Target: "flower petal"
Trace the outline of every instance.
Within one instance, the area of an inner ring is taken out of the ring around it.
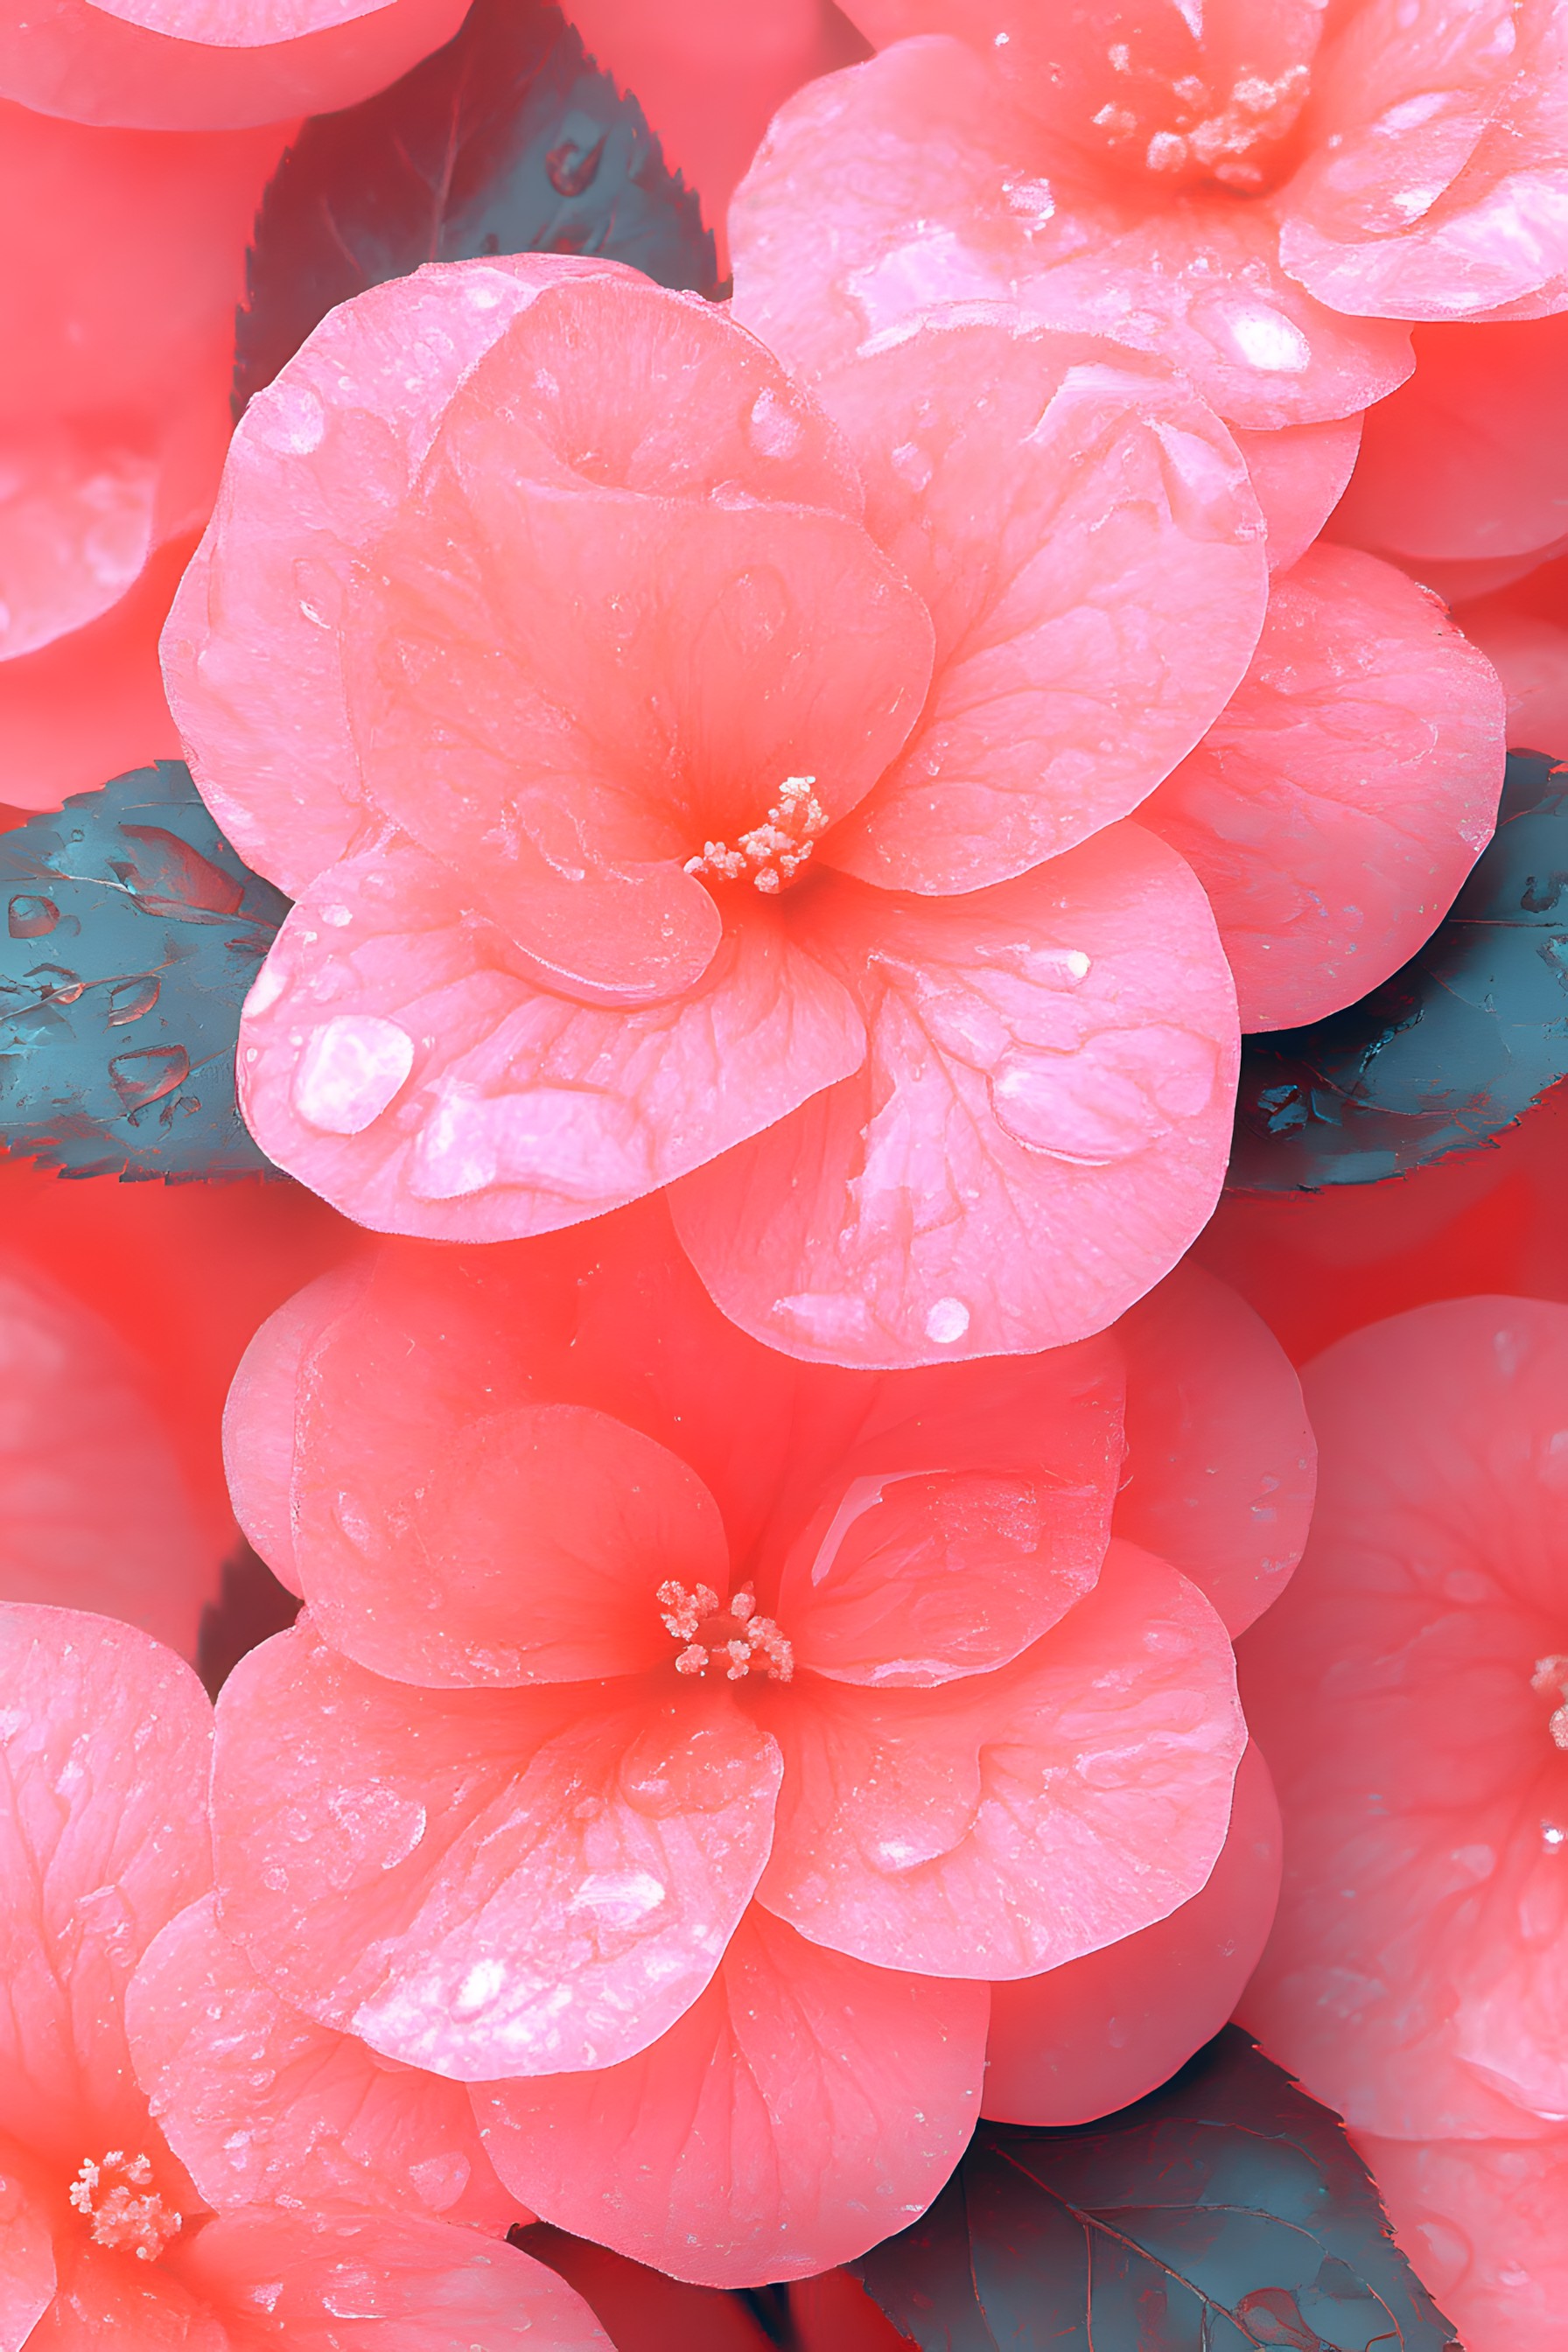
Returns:
[[[867,528],[923,598],[937,631],[933,685],[919,724],[872,793],[822,845],[825,861],[884,887],[944,893],[972,890],[1026,870],[1131,812],[1196,741],[1240,682],[1262,623],[1267,593],[1260,517],[1235,446],[1212,413],[1163,367],[1100,341],[1026,329],[1006,310],[988,321],[928,322],[825,376],[822,401],[846,431],[868,487]]]
[[[7,2137],[0,2136],[0,2352],[21,2352],[55,2295],[57,2278],[46,2168]]]
[[[1247,678],[1203,742],[1144,806],[1140,818],[1190,862],[1211,898],[1237,986],[1243,1030],[1274,1030],[1313,1022],[1361,998],[1416,953],[1451,904],[1494,825],[1504,763],[1504,698],[1495,673],[1430,594],[1397,571],[1358,551],[1320,544],[1272,585],[1268,621]]]
[[[866,1692],[808,1678],[767,1696],[763,1714],[784,1751],[784,1778],[772,1853],[758,1899],[814,1940],[880,1966],[996,1979],[1034,1975],[1152,1924],[1189,1899],[1207,1881],[1225,1839],[1237,1761],[1246,1744],[1229,1645],[1218,1619],[1194,1586],[1165,1564],[1117,1540],[1093,1591],[1015,1664],[930,1691]]]
[[[919,2217],[949,2175],[972,2130],[977,2110],[989,1997],[986,1988],[872,1969],[809,1942],[756,1906],[742,1919],[708,1990],[670,2032],[637,2057],[598,2073],[473,2087],[472,2096],[498,2170],[543,2217],[680,2278],[728,2288],[806,2275],[852,2256]]]
[[[1281,194],[1280,257],[1286,268],[1321,300],[1344,312],[1416,320],[1466,317],[1517,302],[1562,275],[1568,261],[1568,114],[1563,97],[1568,29],[1556,0],[1370,0],[1350,16],[1314,73],[1314,146],[1309,161]]]
[[[1474,2352],[1559,2352],[1563,2311],[1568,2308],[1568,2134],[1542,2142],[1409,2141],[1377,2138],[1357,2132],[1354,2143],[1373,2171],[1391,2223],[1428,2289]]]
[[[331,869],[289,915],[245,1009],[238,1065],[245,1117],[269,1156],[363,1224],[438,1239],[494,1240],[551,1231],[641,1196],[767,1125],[858,1066],[865,1053],[864,1025],[845,987],[795,942],[777,908],[757,897],[734,918],[700,984],[672,1003],[627,1008],[576,1002],[527,977],[506,939],[469,910],[464,893],[440,866],[409,843],[397,843]]]
[[[1282,1827],[1272,1783],[1257,1746],[1248,1746],[1237,1770],[1230,1822],[1224,1847],[1208,1880],[1188,1901],[1151,1927],[1047,1973],[994,1986],[983,2112],[999,2120],[1046,2126],[1079,2125],[1112,2113],[1162,2085],[1227,2021],[1267,1940],[1278,1901],[1282,1857]]]
[[[450,2352],[475,2345],[497,2352],[608,2352],[610,2342],[584,2302],[556,2274],[513,2247],[435,2219],[336,2211],[300,2213],[263,2208],[220,2216],[163,2259],[159,2271],[173,2271],[232,2332],[212,2341],[194,2339],[191,2352],[251,2352],[280,2339],[301,2352],[338,2352],[349,2343],[362,2352]]]
[[[829,820],[855,806],[897,753],[919,713],[931,675],[931,628],[923,605],[857,523],[815,509],[712,504],[532,485],[498,499],[510,442],[498,429],[485,456],[439,438],[417,501],[376,546],[349,598],[345,634],[351,721],[367,790],[377,804],[458,877],[466,897],[513,939],[544,982],[595,1002],[635,1003],[673,997],[702,976],[721,935],[714,898],[689,866],[740,845],[768,820],[786,782],[804,779]]]
[[[1110,1349],[1089,1343],[1029,1359],[1008,1359],[888,1377],[883,1395],[827,1475],[817,1463],[781,1498],[776,1518],[785,1533],[803,1496],[814,1506],[783,1558],[773,1610],[793,1642],[796,1663],[837,1682],[881,1687],[932,1685],[986,1670],[1019,1655],[1091,1588],[1103,1560],[1121,1459],[1119,1387]],[[766,1574],[773,1544],[763,1542],[759,1566]]]
[[[571,1403],[524,1404],[486,1412],[480,1393],[462,1418],[419,1428],[416,1395],[404,1394],[384,1418],[362,1405],[336,1446],[313,1446],[293,1486],[300,1576],[317,1623],[333,1646],[374,1672],[426,1687],[512,1686],[631,1675],[675,1658],[655,1595],[668,1579],[728,1594],[730,1557],[718,1508],[697,1475],[674,1454],[605,1413]],[[360,1358],[359,1379],[374,1380],[377,1367]]]
[[[1352,476],[1363,438],[1364,417],[1357,416],[1258,431],[1233,427],[1233,437],[1242,455],[1266,523],[1268,561],[1271,573],[1289,570],[1304,555],[1339,504]]]
[[[383,284],[330,313],[276,382],[255,396],[235,433],[213,521],[174,600],[162,645],[166,686],[196,782],[228,836],[254,866],[296,897],[314,876],[358,845],[367,824],[348,730],[338,629],[343,589],[355,557],[382,530],[409,491],[455,384],[547,280],[535,256],[451,266]],[[606,266],[555,261],[554,274]]]
[[[765,1860],[780,1766],[775,1743],[720,1691],[658,1682],[498,1693],[425,1692],[384,1681],[336,1655],[306,1626],[251,1652],[225,1687],[213,1786],[221,1919],[266,1980],[311,2017],[353,2032],[385,2054],[461,2080],[605,2066],[645,2047],[686,2011],[710,1977]]]
[[[90,0],[57,0],[42,14],[27,0],[5,0],[0,10],[0,90],[31,108],[86,124],[181,131],[286,123],[291,117],[349,108],[400,78],[456,32],[465,13],[461,0],[391,0],[370,16],[294,40],[277,38],[258,49],[178,40],[105,14]]]
[[[166,2136],[207,2203],[220,2211],[252,2204],[280,2204],[299,2210],[333,2203],[441,2216],[499,2236],[525,2215],[498,2180],[481,2145],[467,2093],[460,2084],[405,2067],[389,2068],[365,2043],[319,2024],[288,2005],[257,1976],[239,1947],[218,1929],[209,1896],[185,1909],[153,1938],[127,1994],[127,2025],[137,2073]]]
[[[98,1315],[55,1286],[30,1258],[0,1256],[0,1598],[97,1611],[138,1625],[188,1657],[195,1655],[203,1608],[214,1598],[216,1558],[195,1520],[167,1418],[153,1409],[146,1372]]]
[[[236,1372],[223,1411],[224,1466],[236,1519],[247,1540],[287,1590],[303,1599],[295,1549],[291,1491],[295,1455],[297,1392],[304,1367],[315,1346],[358,1296],[367,1276],[363,1266],[346,1265],[320,1277],[280,1306],[255,1333]]]
[[[1552,1695],[1531,1687],[1537,1662],[1568,1653],[1563,1507],[1568,1411],[1568,1307],[1528,1299],[1476,1297],[1426,1306],[1342,1339],[1309,1365],[1303,1385],[1321,1450],[1319,1502],[1305,1557],[1280,1604],[1246,1635],[1240,1654],[1249,1717],[1277,1780],[1288,1833],[1286,1878],[1278,1925],[1241,2011],[1269,2050],[1356,2127],[1395,2137],[1526,2138],[1560,2132],[1568,2105],[1568,1998],[1563,1848],[1568,1838],[1568,1762],[1552,1737]]]
[[[9,1603],[0,1605],[0,1958],[6,1997],[0,2008],[0,2114],[26,2120],[30,2146],[77,2170],[88,2138],[146,2133],[146,2108],[132,2073],[121,2013],[124,1986],[152,1936],[211,1883],[205,1806],[212,1712],[194,1673],[170,1651],[133,1627],[74,1611]]]
[[[1316,1447],[1296,1371],[1268,1328],[1237,1293],[1188,1259],[1116,1324],[1112,1336],[1126,1354],[1126,1456],[1113,1523],[1116,1533],[1164,1559],[1193,1580],[1218,1612],[1233,1639],[1275,1601],[1301,1555],[1315,1493]]]
[[[1568,518],[1568,457],[1560,430],[1562,378],[1568,353],[1568,315],[1514,324],[1448,323],[1413,331],[1418,370],[1404,387],[1368,413],[1360,457],[1333,520],[1334,539],[1414,561],[1409,568],[1424,572],[1426,559],[1464,564],[1514,558],[1541,562],[1562,539]]]
[[[961,899],[928,901],[838,883],[814,886],[809,946],[862,990],[871,1046],[858,1074],[671,1192],[678,1234],[723,1312],[769,1345],[815,1361],[894,1366],[1059,1346],[1103,1328],[1173,1265],[1213,1211],[1228,1147],[1237,1045],[1231,988],[1206,903],[1188,867],[1134,824],[1121,824],[1030,875]]]

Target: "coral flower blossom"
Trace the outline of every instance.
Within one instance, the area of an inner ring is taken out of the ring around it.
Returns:
[[[1309,1548],[1295,1583],[1240,1646],[1248,1710],[1278,1780],[1288,1834],[1279,1923],[1239,2013],[1268,2047],[1363,2137],[1407,2248],[1474,2352],[1553,2352],[1563,2340],[1562,2255],[1568,2231],[1568,1307],[1523,1298],[1472,1297],[1425,1307],[1339,1340],[1309,1368],[1304,1382],[1322,1451],[1322,1487]]]
[[[0,0],[0,93],[36,110],[88,124],[184,131],[258,125],[351,106],[394,81],[458,31],[467,0]]]
[[[578,2296],[512,2247],[418,2209],[393,2212],[337,2196],[317,2203],[309,2177],[277,2183],[278,2197],[215,2216],[165,2138],[132,2065],[126,2013],[149,1943],[161,1943],[211,1880],[205,1809],[212,1710],[189,1668],[141,1631],[73,1611],[0,1603],[0,1962],[7,1997],[0,2012],[0,2338],[10,2352],[72,2352],[86,2345],[187,2346],[194,2352],[334,2352],[348,2325],[367,2351],[441,2352],[480,2342],[488,2352],[588,2352],[607,2341]],[[243,2037],[224,2042],[209,2023],[216,2071],[246,2064]],[[224,1969],[188,1991],[213,2016],[224,2008]]]
[[[255,1543],[309,1603],[300,1625],[244,1659],[222,1694],[215,1789],[221,1927],[291,2006],[395,2059],[468,2081],[500,2178],[544,2217],[683,2276],[721,2285],[809,2273],[859,2251],[924,2209],[963,2148],[982,2090],[990,1982],[1046,1973],[1153,1927],[1204,1889],[1226,1838],[1242,1745],[1225,1622],[1246,1623],[1289,1571],[1307,1510],[1312,1465],[1293,1376],[1259,1324],[1216,1284],[1184,1274],[1115,1335],[1043,1356],[879,1375],[802,1365],[753,1344],[716,1314],[652,1203],[577,1235],[476,1253],[392,1249],[306,1290],[260,1333],[235,1386],[227,1432],[237,1504]],[[1016,2100],[1081,2095],[1094,2062],[1081,2050],[1067,2091],[1007,2069]],[[1226,1881],[1236,1937],[1262,1937],[1247,1889]],[[1268,1841],[1267,1801],[1249,1787],[1236,1834]],[[1184,1948],[1226,1940],[1215,1920],[1194,1920]],[[1111,2105],[1127,2074],[1101,2039]],[[1213,1591],[1145,1549],[1157,1538]]]
[[[527,257],[427,269],[342,306],[252,405],[235,439],[218,509],[164,635],[166,677],[202,792],[249,858],[299,898],[246,1009],[239,1065],[246,1114],[270,1156],[363,1223],[435,1238],[497,1240],[563,1226],[672,1182],[680,1237],[726,1313],[774,1345],[808,1357],[888,1366],[1058,1344],[1103,1327],[1170,1267],[1212,1209],[1226,1151],[1237,1034],[1233,992],[1205,898],[1184,862],[1126,818],[1205,731],[1245,672],[1264,614],[1261,525],[1233,443],[1189,390],[1154,361],[992,313],[919,331],[840,372],[828,411],[721,311],[607,265]]]
[[[841,350],[935,302],[1010,294],[1054,325],[1103,332],[1172,360],[1237,427],[1288,438],[1262,456],[1329,511],[1354,449],[1353,417],[1410,373],[1407,321],[1550,312],[1568,300],[1568,123],[1563,102],[1564,17],[1554,0],[1448,0],[1404,8],[1388,0],[1214,0],[1204,9],[1179,5],[1037,6],[1015,0],[855,0],[848,13],[883,49],[871,62],[809,87],[783,109],[731,213],[739,313],[795,360]]]

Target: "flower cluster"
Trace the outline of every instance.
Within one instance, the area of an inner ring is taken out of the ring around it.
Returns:
[[[1556,412],[1568,313],[1568,5],[1559,0],[859,0],[750,12],[585,0],[577,24],[731,204],[717,299],[580,205],[619,137],[628,215],[660,169],[640,116],[551,11],[422,0],[0,0],[0,803],[16,812],[177,754],[231,845],[293,903],[216,1056],[279,1186],[92,1201],[0,1170],[13,1219],[0,1305],[0,2352],[121,2340],[227,2352],[584,2352],[610,2339],[579,2293],[521,2250],[573,2234],[700,2290],[816,2280],[791,2325],[859,2326],[826,2275],[928,2212],[977,2126],[1082,2126],[1163,2085],[1233,2015],[1348,2121],[1415,2261],[1479,2352],[1560,2352],[1568,2234],[1568,1269],[1560,1244],[1560,1106],[1504,1147],[1394,1188],[1222,1207],[1245,1032],[1289,1031],[1331,1119],[1311,1028],[1383,992],[1367,1055],[1396,1115],[1434,1098],[1400,994],[1497,828],[1508,751],[1568,751],[1568,475]],[[1563,852],[1518,786],[1508,763],[1538,1032],[1561,1030]],[[26,963],[0,1067],[47,1068],[53,995]],[[247,236],[270,183],[248,278],[299,294],[232,373]],[[1501,963],[1472,983],[1479,1056],[1510,1051]],[[314,299],[305,215],[369,290]],[[1253,2282],[1241,2315],[1305,2344],[1293,2294]],[[41,936],[36,877],[5,908],[19,957]],[[346,154],[369,226],[339,233],[331,190]],[[232,1581],[272,1612],[214,1645]],[[520,44],[489,94],[469,37]]]

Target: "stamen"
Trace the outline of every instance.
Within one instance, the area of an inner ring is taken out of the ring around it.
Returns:
[[[690,1590],[672,1579],[660,1585],[656,1595],[667,1631],[684,1644],[675,1661],[675,1670],[682,1675],[705,1675],[710,1664],[723,1664],[727,1680],[742,1681],[753,1672],[765,1673],[769,1679],[786,1683],[794,1677],[793,1646],[772,1619],[758,1613],[754,1592],[749,1585],[739,1590],[721,1612],[716,1593],[703,1584]]]
[[[1541,1696],[1549,1696],[1554,1693],[1563,1701],[1552,1715],[1549,1727],[1553,1742],[1560,1749],[1568,1750],[1568,1655],[1553,1654],[1537,1660],[1531,1680],[1531,1688]]]
[[[130,2158],[121,2150],[112,2150],[99,2162],[85,2159],[68,2192],[70,2205],[92,2222],[91,2241],[100,2246],[131,2252],[142,2262],[156,2261],[167,2242],[182,2229],[182,2215],[167,2206],[153,2186],[152,2162],[143,2153]],[[105,2188],[105,2175],[121,2174],[121,2180]]]
[[[721,841],[706,841],[701,856],[686,861],[684,870],[689,874],[739,881],[750,872],[753,887],[766,895],[776,895],[810,859],[816,838],[828,828],[828,816],[814,794],[815,776],[786,777],[764,823],[742,835],[733,851]]]

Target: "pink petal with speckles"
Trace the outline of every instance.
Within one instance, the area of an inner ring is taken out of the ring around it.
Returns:
[[[424,1691],[387,1682],[335,1655],[306,1627],[275,1638],[243,1661],[224,1689],[213,1790],[221,1921],[268,1981],[318,2021],[350,2030],[387,2055],[464,2080],[595,2068],[636,2053],[681,2016],[710,1979],[766,1860],[779,1769],[776,1744],[719,1689],[659,1681],[499,1692]]]
[[[443,2078],[383,2062],[367,2045],[291,2010],[257,1976],[240,1948],[218,1930],[209,1896],[184,1910],[153,1939],[128,1991],[125,2017],[137,2072],[168,2138],[206,2202],[221,2211],[254,2204],[280,2204],[298,2210],[335,2204],[427,2214],[499,2235],[525,2215],[498,2179],[484,2152],[465,2089]]]
[[[700,982],[671,1001],[626,1006],[577,1000],[542,985],[502,933],[470,909],[447,870],[411,844],[396,842],[326,872],[290,913],[244,1010],[238,1066],[243,1113],[268,1156],[365,1225],[437,1239],[496,1240],[550,1231],[642,1196],[769,1124],[858,1066],[866,1053],[863,1022],[846,987],[794,935],[778,907],[748,891]]]
[[[1237,1766],[1246,1742],[1225,1629],[1197,1590],[1163,1561],[1115,1541],[1094,1591],[1015,1664],[930,1690],[870,1691],[801,1679],[785,1691],[763,1693],[759,1713],[779,1739],[785,1769],[772,1853],[758,1889],[760,1901],[816,1941],[883,1967],[996,1979],[1033,1975],[1148,1926],[1190,1898],[1206,1880],[1224,1843]]]
[[[1281,261],[1319,299],[1346,312],[1416,320],[1468,317],[1517,301],[1563,275],[1568,259],[1568,110],[1563,92],[1568,27],[1556,0],[1368,0],[1344,24],[1313,73],[1312,153],[1281,195]]]
[[[1393,567],[1352,549],[1320,544],[1272,584],[1268,620],[1246,679],[1199,747],[1146,803],[1140,818],[1188,860],[1209,893],[1237,986],[1243,1030],[1272,1030],[1312,1022],[1362,997],[1416,953],[1450,906],[1495,824],[1504,759],[1504,698],[1495,673],[1430,594]]]
[[[378,1674],[434,1689],[590,1681],[641,1673],[674,1655],[655,1595],[667,1579],[728,1595],[729,1559],[720,1512],[700,1480],[674,1454],[608,1415],[576,1404],[529,1403],[499,1410],[479,1391],[461,1420],[419,1419],[413,1396],[400,1399],[404,1458],[417,1469],[413,1489],[385,1480],[391,1432],[383,1417],[363,1410],[324,1461],[308,1460],[291,1488],[300,1577],[316,1623],[336,1648]]]
[[[770,1345],[810,1360],[886,1367],[1057,1346],[1102,1328],[1171,1267],[1213,1211],[1228,1148],[1237,1040],[1231,988],[1206,902],[1186,866],[1137,826],[1123,824],[1019,879],[959,899],[916,899],[837,880],[811,899],[809,943],[860,992],[871,1044],[863,1069],[672,1191],[677,1232],[725,1314]]]
[[[672,2030],[637,2057],[595,2074],[475,2087],[472,2095],[499,2170],[546,2218],[682,2278],[729,2287],[817,2272],[916,2220],[948,2177],[972,2129],[979,2098],[988,1989],[875,1969],[810,1943],[755,1906],[741,1924],[710,1987]]]
[[[353,746],[343,684],[342,604],[353,567],[405,504],[458,387],[474,378],[457,459],[478,434],[505,440],[505,478],[520,487],[535,478],[611,485],[655,497],[704,498],[720,487],[855,510],[859,489],[831,428],[767,354],[712,310],[614,263],[526,255],[437,267],[374,289],[328,316],[274,383],[254,399],[235,436],[216,520],[175,603],[163,646],[168,687],[200,787],[237,845],[292,893],[374,831]],[[600,454],[585,478],[574,470],[585,442]],[[649,395],[648,373],[661,379],[657,404]]]
[[[872,793],[822,845],[825,861],[882,887],[944,894],[974,889],[1025,871],[1130,813],[1196,740],[1240,682],[1262,623],[1267,590],[1259,515],[1236,447],[1210,411],[1163,368],[1100,341],[1021,328],[1010,310],[985,323],[933,320],[826,375],[819,396],[848,437],[867,488],[867,528],[922,597],[937,633],[933,685],[919,723]]]

